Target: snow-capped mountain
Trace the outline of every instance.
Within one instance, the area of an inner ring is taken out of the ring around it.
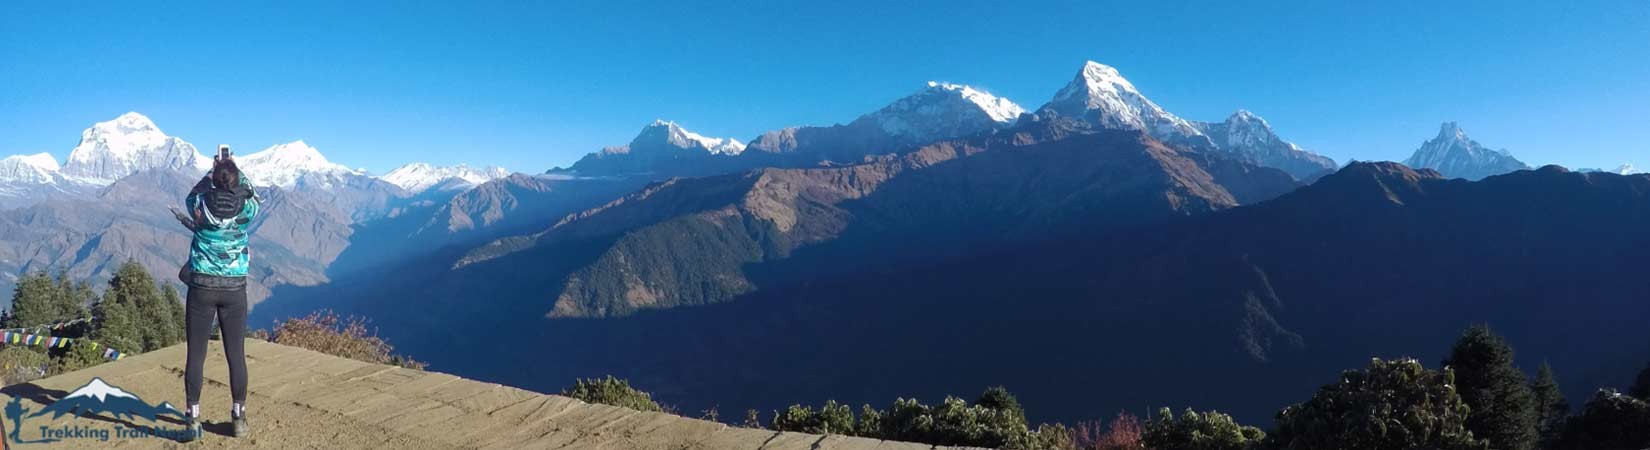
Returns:
[[[60,167],[56,160],[49,153],[40,153],[32,155],[13,155],[0,160],[0,182],[43,183],[49,183],[53,182]]]
[[[635,150],[650,149],[693,150],[718,155],[736,155],[744,151],[746,145],[735,139],[729,138],[711,138],[690,131],[671,121],[655,120],[651,125],[645,126],[629,145],[603,148],[602,154],[627,154]]]
[[[1624,163],[1616,168],[1608,170],[1595,168],[1585,168],[1577,169],[1577,172],[1601,172],[1612,173],[1622,175],[1628,175],[1640,173],[1642,171],[1637,170],[1633,164],[1629,163]]]
[[[860,117],[849,125],[871,125],[907,143],[921,143],[967,135],[994,128],[1013,124],[1025,110],[1014,102],[966,85],[930,81],[924,89],[898,100],[879,110]]]
[[[1306,150],[1280,138],[1263,118],[1248,111],[1240,109],[1220,123],[1202,122],[1190,122],[1201,132],[1207,136],[1218,149],[1256,164],[1283,170],[1299,180],[1336,168],[1335,162],[1331,159]]]
[[[1140,93],[1130,81],[1121,76],[1115,68],[1089,60],[1074,79],[1057,93],[1051,101],[1039,108],[1037,115],[1046,118],[1066,118],[1080,120],[1103,128],[1142,130],[1162,141],[1179,143],[1204,141],[1202,133],[1188,121],[1168,112]]]
[[[439,185],[443,189],[456,189],[474,186],[496,179],[508,176],[510,172],[503,168],[492,166],[478,169],[462,164],[454,166],[435,166],[424,163],[412,163],[397,168],[378,178],[389,183],[396,185],[410,192],[417,193]],[[457,180],[463,183],[443,183],[449,180]]]
[[[95,398],[98,402],[103,402],[107,401],[107,397],[123,397],[136,399],[138,397],[119,388],[107,384],[99,378],[95,378],[85,385],[64,396],[65,399],[71,398],[84,397]]]
[[[149,118],[135,112],[129,112],[112,120],[98,123],[83,131],[81,141],[71,152],[61,171],[65,176],[92,183],[105,184],[139,171],[157,168],[164,168],[186,171],[204,171],[210,168],[211,158],[199,153],[193,145],[181,139],[165,135]]]
[[[336,175],[357,173],[346,166],[328,161],[319,151],[302,140],[273,146],[255,153],[235,157],[236,164],[247,174],[249,180],[260,186],[276,186],[286,188],[293,188],[301,177],[313,174]]]
[[[1531,168],[1504,150],[1492,150],[1467,137],[1466,133],[1454,122],[1444,122],[1440,128],[1439,134],[1434,138],[1423,143],[1404,164],[1414,168],[1428,168],[1433,169],[1448,177],[1478,180],[1486,177]]]
[[[732,163],[747,147],[736,139],[707,137],[690,131],[671,121],[657,120],[643,128],[629,144],[604,148],[597,152],[589,153],[567,169],[554,168],[546,173],[573,176],[626,176],[640,174],[699,175],[719,172],[709,167]]]

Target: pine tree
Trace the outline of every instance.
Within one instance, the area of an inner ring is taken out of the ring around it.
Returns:
[[[1563,429],[1563,424],[1569,413],[1570,405],[1559,388],[1556,379],[1549,364],[1543,361],[1536,378],[1531,385],[1531,389],[1535,406],[1537,429],[1541,444],[1541,448],[1549,447],[1551,443]]]
[[[1501,337],[1484,325],[1475,325],[1464,332],[1443,364],[1455,371],[1455,385],[1463,401],[1471,408],[1466,425],[1475,437],[1487,439],[1492,449],[1532,450],[1538,440],[1536,403],[1525,375],[1513,366],[1513,351]]]
[[[84,317],[86,313],[84,305],[91,295],[90,289],[84,285],[76,286],[60,273],[56,279],[43,272],[26,273],[18,282],[14,290],[12,305],[4,323],[6,327],[30,327],[55,323]]]
[[[175,344],[183,339],[183,324],[177,320],[180,304],[176,291],[170,288],[161,290],[147,271],[135,261],[129,260],[118,269],[102,299],[94,307],[97,320],[93,338],[121,352],[138,353],[150,351]]]

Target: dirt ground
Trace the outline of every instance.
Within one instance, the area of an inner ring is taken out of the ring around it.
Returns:
[[[179,345],[74,372],[0,389],[8,443],[12,449],[47,448],[148,449],[152,448],[387,449],[731,449],[793,449],[894,450],[935,448],[919,444],[738,428],[701,420],[586,403],[570,398],[543,394],[431,372],[361,362],[256,340],[247,340],[251,437],[237,439],[230,436],[228,374],[219,342],[211,342],[201,406],[207,436],[190,443],[133,433],[134,429],[178,430],[182,425],[166,416],[155,421],[98,414],[88,417],[24,417],[20,429],[13,408],[36,412],[96,378],[154,405],[166,402],[182,408],[184,349]],[[58,442],[22,443],[48,436],[42,426],[61,434]]]

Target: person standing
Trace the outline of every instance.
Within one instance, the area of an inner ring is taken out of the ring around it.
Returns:
[[[214,320],[218,323],[229,368],[232,399],[231,414],[235,438],[246,437],[250,430],[246,420],[247,374],[244,345],[248,307],[246,285],[251,253],[248,243],[253,219],[258,215],[261,200],[235,162],[227,146],[221,146],[211,171],[190,191],[185,200],[186,213],[173,210],[180,221],[193,232],[188,261],[179,276],[187,284],[186,307],[187,357],[185,375],[186,406],[185,421],[190,431],[189,441],[201,436],[199,401],[202,389],[203,367]]]

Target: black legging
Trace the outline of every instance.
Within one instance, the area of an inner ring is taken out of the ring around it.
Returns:
[[[248,307],[245,287],[234,290],[213,290],[190,286],[187,295],[186,316],[187,338],[187,358],[185,374],[186,406],[198,404],[202,388],[203,368],[214,317],[218,319],[225,353],[228,361],[232,398],[234,402],[244,404],[247,394],[247,370],[244,349],[244,342]]]

